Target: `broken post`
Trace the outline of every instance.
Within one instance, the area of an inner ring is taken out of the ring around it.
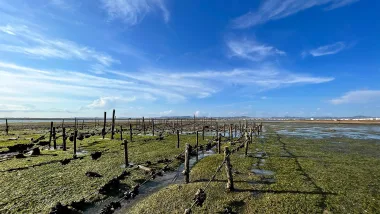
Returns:
[[[130,124],[130,142],[132,142],[133,135],[132,132],[133,132],[132,128],[132,124]]]
[[[63,151],[66,151],[66,135],[65,130],[66,132],[65,127],[63,127],[62,130],[63,134],[62,132],[63,142]]]
[[[111,139],[114,139],[114,135],[115,123],[115,109],[113,109],[112,121],[111,132]]]
[[[120,140],[123,140],[123,129],[121,125],[120,128]]]
[[[50,129],[49,138],[49,150],[51,146],[52,135],[53,133],[52,134],[53,130],[53,122],[51,121]]]
[[[77,135],[78,131],[76,129],[74,132],[74,155],[73,155],[75,159],[76,155],[76,145]]]
[[[230,161],[230,156],[229,158],[230,152],[228,147],[225,147],[224,156],[225,154],[225,165],[227,176],[227,182],[226,189],[229,191],[233,191],[234,189],[233,179],[232,172],[232,167]]]
[[[185,168],[184,172],[185,178],[185,182],[186,184],[189,183],[189,178],[190,168],[189,164],[190,160],[190,145],[188,144],[186,144],[185,155]]]
[[[127,145],[128,143],[126,139],[122,142],[124,142],[124,146],[125,160],[125,167],[126,169],[129,165],[128,156],[128,146]]]
[[[104,122],[102,132],[103,140],[105,137],[106,129],[105,131],[106,127],[106,112],[104,112]]]
[[[196,161],[198,161],[198,157],[199,145],[198,130],[196,133]]]
[[[179,130],[177,130],[177,148],[179,148],[180,142]]]
[[[8,121],[6,118],[6,123],[5,130],[7,136],[9,131]]]
[[[53,133],[52,138],[53,136],[53,142],[54,150],[56,150],[56,130],[54,126],[53,129]]]

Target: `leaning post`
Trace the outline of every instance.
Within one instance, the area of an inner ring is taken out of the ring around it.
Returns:
[[[190,157],[190,145],[188,144],[186,144],[185,155],[185,168],[184,172],[185,178],[185,182],[186,184],[189,183],[190,165],[189,167]]]
[[[233,179],[232,172],[232,167],[230,161],[230,156],[229,158],[230,152],[228,147],[225,147],[224,155],[225,161],[225,167],[227,175],[227,182],[226,189],[229,191],[233,191],[234,189]]]
[[[178,149],[180,145],[180,141],[179,130],[177,130],[177,147]]]

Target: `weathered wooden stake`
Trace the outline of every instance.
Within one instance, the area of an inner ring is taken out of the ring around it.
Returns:
[[[121,125],[120,128],[120,140],[123,140],[123,129]]]
[[[190,165],[189,167],[190,157],[190,145],[188,144],[186,144],[185,157],[185,168],[184,172],[185,178],[185,182],[186,184],[189,183]]]
[[[216,123],[216,136],[219,137],[219,130],[218,123]]]
[[[202,133],[202,140],[204,140],[205,132],[205,126],[203,126]]]
[[[195,132],[196,121],[196,117],[194,113],[194,118],[193,131]]]
[[[178,149],[180,145],[180,141],[179,130],[177,130],[177,147]]]
[[[234,189],[233,179],[232,172],[232,167],[230,162],[230,158],[229,156],[230,152],[228,147],[225,147],[224,156],[225,154],[225,165],[227,176],[227,182],[226,189],[229,191],[233,191]]]
[[[6,123],[5,130],[7,136],[9,134],[9,130],[8,121],[6,118]]]
[[[155,123],[153,118],[152,120],[152,134],[154,137],[155,133]]]
[[[122,142],[124,142],[124,146],[125,160],[125,167],[126,169],[129,165],[128,156],[128,144],[127,146],[128,143],[126,139]]]
[[[133,133],[132,124],[130,124],[130,142],[132,142],[133,138]]]
[[[221,136],[218,136],[218,154],[222,153],[221,152]]]
[[[53,145],[55,147],[53,147],[55,151],[56,147],[56,129],[57,128],[53,127]]]
[[[103,140],[105,138],[106,130],[106,112],[104,112],[104,122],[102,132]]]
[[[145,122],[144,116],[142,119],[143,127],[143,134],[146,135]]]
[[[74,157],[76,157],[76,145],[77,135],[78,131],[76,129],[74,132]]]
[[[245,142],[245,156],[249,155],[248,154],[248,150],[249,142],[247,139]]]
[[[53,122],[51,121],[50,131],[49,136],[49,148],[50,150],[52,137],[53,131]]]
[[[112,121],[111,132],[111,139],[114,139],[114,135],[115,123],[115,109],[113,109]]]
[[[196,161],[198,161],[198,155],[199,147],[199,143],[198,130],[196,133]]]
[[[63,151],[66,151],[66,132],[65,134],[66,129],[64,126],[62,129],[63,134],[62,132],[63,142]]]

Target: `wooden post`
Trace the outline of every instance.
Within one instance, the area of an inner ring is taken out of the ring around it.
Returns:
[[[74,157],[76,157],[76,147],[77,133],[79,131],[75,130],[74,133]]]
[[[6,118],[6,123],[5,130],[7,136],[9,134],[9,130],[8,121]]]
[[[54,126],[53,128],[53,141],[54,151],[56,148],[56,130]]]
[[[180,141],[179,130],[177,130],[177,147],[178,149],[180,145]]]
[[[196,120],[195,114],[194,113],[194,119],[193,130],[195,133]]]
[[[114,135],[115,123],[115,109],[113,109],[112,121],[111,132],[111,139],[114,139]]]
[[[120,140],[123,140],[123,129],[121,125],[120,128]]]
[[[130,142],[132,142],[133,138],[133,132],[132,125],[130,122]]]
[[[203,126],[202,133],[202,140],[204,140],[205,132],[205,126]]]
[[[216,123],[216,136],[219,137],[219,130],[218,123]]]
[[[77,118],[75,116],[75,122],[74,127],[76,131],[77,128]]]
[[[146,135],[145,124],[145,120],[143,116],[142,120],[143,126],[143,134]]]
[[[190,157],[190,145],[188,144],[186,144],[185,157],[185,168],[184,172],[185,178],[185,182],[186,184],[189,183],[190,165],[189,167]]]
[[[126,139],[122,142],[124,142],[124,146],[125,160],[125,167],[126,169],[129,165],[128,156],[128,146],[127,145],[128,143]]]
[[[198,161],[198,155],[199,147],[199,143],[198,130],[196,133],[196,161]]]
[[[233,179],[232,172],[232,167],[230,161],[230,156],[229,158],[230,152],[228,148],[229,147],[225,147],[224,156],[225,154],[225,165],[227,176],[227,182],[226,189],[229,191],[233,191],[234,189]]]
[[[106,128],[106,112],[104,112],[104,122],[102,132],[103,140],[105,138]]]
[[[62,132],[63,142],[63,151],[66,151],[66,133],[65,132],[66,130],[64,126],[62,129],[63,134]]]
[[[253,141],[253,131],[251,127],[250,132],[250,142],[252,145]]]
[[[51,146],[52,135],[53,133],[52,134],[53,130],[53,122],[51,121],[50,129],[49,138],[49,150]]]
[[[152,134],[154,137],[155,133],[155,128],[154,125],[155,127],[154,119],[152,119]]]
[[[218,154],[222,153],[221,152],[221,136],[218,136]]]
[[[248,149],[249,143],[247,139],[245,142],[245,155],[246,157],[248,153]]]
[[[231,123],[230,126],[230,130],[228,131],[231,133],[229,133],[231,141],[233,138],[233,133],[232,128],[233,130],[232,125]]]

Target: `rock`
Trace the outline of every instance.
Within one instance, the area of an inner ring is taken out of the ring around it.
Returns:
[[[20,153],[16,155],[15,158],[19,159],[24,158],[26,158],[23,153]]]
[[[34,148],[32,151],[31,155],[36,155],[34,156],[39,155],[41,154],[41,153],[39,148]]]
[[[84,174],[88,177],[101,177],[103,176],[95,172],[94,172],[89,171]]]
[[[68,165],[66,164],[70,163],[71,160],[69,159],[65,159],[60,161],[62,165]]]
[[[99,151],[91,153],[91,156],[93,160],[96,160],[100,158],[102,154],[102,152]]]

